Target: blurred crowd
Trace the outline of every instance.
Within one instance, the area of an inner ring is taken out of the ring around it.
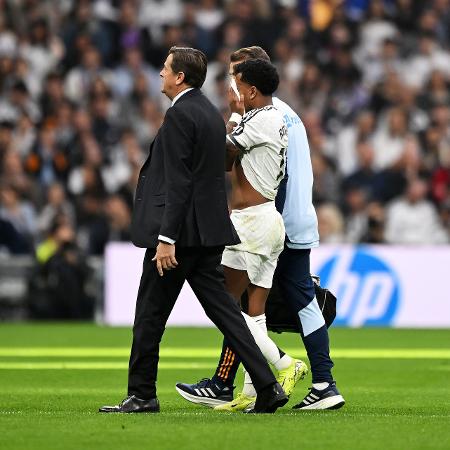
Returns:
[[[34,254],[42,265],[56,256],[70,263],[79,254],[102,255],[107,241],[129,241],[130,218],[137,176],[150,144],[170,103],[160,92],[159,71],[171,45],[194,46],[204,51],[209,58],[208,75],[203,91],[227,116],[228,60],[230,52],[246,45],[260,45],[268,51],[282,78],[277,96],[287,101],[299,114],[308,130],[315,181],[313,198],[318,212],[321,242],[350,243],[440,244],[450,241],[450,0],[439,0],[161,0],[0,0],[0,251],[16,254]]]

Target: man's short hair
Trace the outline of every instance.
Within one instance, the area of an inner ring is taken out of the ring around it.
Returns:
[[[271,62],[270,58],[267,53],[264,49],[258,46],[253,46],[249,47],[245,47],[238,50],[232,53],[229,60],[233,63],[240,61],[245,61],[251,59],[262,59]]]
[[[185,83],[194,88],[201,88],[205,80],[207,71],[207,59],[204,53],[197,49],[185,47],[177,47],[175,46],[170,48],[169,53],[173,55],[171,67],[174,73],[183,72],[185,77],[184,79]]]
[[[279,83],[279,76],[276,68],[269,61],[262,59],[250,59],[238,64],[234,68],[234,75],[241,74],[241,80],[246,83],[257,88],[260,93],[264,96],[270,96],[277,90]]]

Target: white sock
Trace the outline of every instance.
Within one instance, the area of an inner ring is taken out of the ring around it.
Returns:
[[[252,397],[257,395],[250,376],[248,372],[244,369],[244,383],[243,394]],[[265,335],[267,335],[266,318],[265,314],[260,315],[251,317],[258,325]]]
[[[256,316],[252,316],[253,320],[256,322],[263,332],[267,335],[266,316],[265,314],[263,314]]]
[[[262,327],[251,317],[244,313],[242,313],[249,329],[250,329],[251,333],[262,353],[268,362],[274,365],[277,370],[286,369],[292,363],[292,359],[289,355],[285,355],[281,357],[277,346],[268,336],[262,329]]]
[[[287,368],[291,365],[293,360],[292,359],[289,355],[285,354],[280,358],[278,362],[274,364],[275,368],[278,370],[282,370]]]
[[[290,366],[292,362],[292,358],[288,355],[287,356],[286,354],[281,357],[279,361],[274,364],[278,371],[286,368]],[[260,315],[252,317],[254,321],[258,324],[262,331],[267,335],[266,317],[265,313]]]
[[[257,395],[256,391],[254,387],[250,376],[248,372],[244,370],[244,381],[243,394],[252,397],[256,397]]]
[[[318,390],[322,390],[326,389],[329,385],[331,383],[326,382],[323,382],[319,383],[314,383],[312,384],[313,388]]]
[[[278,371],[286,368],[290,366],[292,362],[292,358],[288,355],[287,356],[286,354],[281,357],[279,361],[274,364]],[[267,335],[266,317],[265,313],[260,315],[252,317],[259,326],[263,332]]]

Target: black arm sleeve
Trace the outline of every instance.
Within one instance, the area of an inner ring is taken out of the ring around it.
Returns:
[[[170,238],[177,241],[186,215],[192,193],[192,163],[194,147],[194,122],[179,110],[171,107],[166,115],[161,137],[164,154],[164,165],[166,186],[165,207],[159,234]]]

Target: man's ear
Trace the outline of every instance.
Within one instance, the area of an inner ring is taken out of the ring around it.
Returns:
[[[185,77],[185,76],[184,72],[179,72],[177,75],[176,81],[176,85],[178,86],[184,83]]]
[[[252,86],[250,92],[250,98],[253,100],[256,96],[257,94],[257,90],[255,86]]]

